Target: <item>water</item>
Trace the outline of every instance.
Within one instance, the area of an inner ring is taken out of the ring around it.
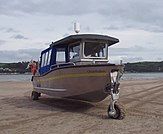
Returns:
[[[122,77],[122,80],[141,80],[156,79],[163,79],[163,73],[124,73]]]
[[[123,78],[122,76],[122,80],[139,80],[154,79],[163,79],[163,73],[124,73]],[[0,81],[30,81],[32,75],[28,75],[21,74],[17,75],[0,75]]]
[[[17,75],[11,74],[13,75],[4,74],[6,75],[0,75],[0,81],[30,81],[32,76],[32,75],[16,74]]]

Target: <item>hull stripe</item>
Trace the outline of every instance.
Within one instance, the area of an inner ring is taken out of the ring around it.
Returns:
[[[53,91],[62,92],[66,91],[66,89],[56,89],[50,88],[38,87],[34,87],[34,89],[38,90],[36,89],[43,90],[49,90]]]
[[[75,74],[71,74],[63,75],[55,76],[48,78],[41,78],[37,81],[41,81],[39,82],[44,81],[54,80],[68,78],[73,78],[88,77],[101,77],[106,76],[109,74],[105,72],[101,72],[99,73],[87,73]]]

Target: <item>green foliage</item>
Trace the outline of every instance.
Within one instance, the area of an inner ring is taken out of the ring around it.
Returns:
[[[0,69],[1,67],[0,72],[1,73],[21,73],[30,72],[30,70],[26,70],[26,68],[29,62],[20,62],[16,63],[0,63]]]
[[[144,62],[130,63],[125,64],[125,71],[130,72],[163,72],[163,61],[161,62]]]
[[[161,62],[144,62],[130,63],[126,63],[125,66],[125,71],[128,72],[163,72],[163,61]],[[0,73],[23,73],[30,72],[29,68],[28,71],[26,68],[29,62],[19,62],[17,63],[0,63]],[[6,67],[6,70],[4,70],[5,69]],[[2,69],[3,67],[3,70]],[[11,70],[8,70],[9,69]]]

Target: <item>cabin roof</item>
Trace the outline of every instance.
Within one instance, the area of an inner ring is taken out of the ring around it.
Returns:
[[[119,39],[105,35],[91,34],[77,34],[75,35],[71,35],[64,38],[55,42],[51,42],[53,43],[49,46],[51,47],[56,46],[62,46],[70,44],[78,41],[87,40],[96,41],[107,42],[110,47],[112,45],[119,42]]]

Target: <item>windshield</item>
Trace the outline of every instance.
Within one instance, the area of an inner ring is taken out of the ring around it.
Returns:
[[[79,45],[81,44],[73,44],[75,45],[71,45],[69,48],[70,54],[69,53],[70,57],[70,61],[72,61],[76,59],[79,59],[80,47]]]
[[[84,49],[84,56],[87,58],[106,58],[107,45],[105,43],[93,42],[85,42]]]

